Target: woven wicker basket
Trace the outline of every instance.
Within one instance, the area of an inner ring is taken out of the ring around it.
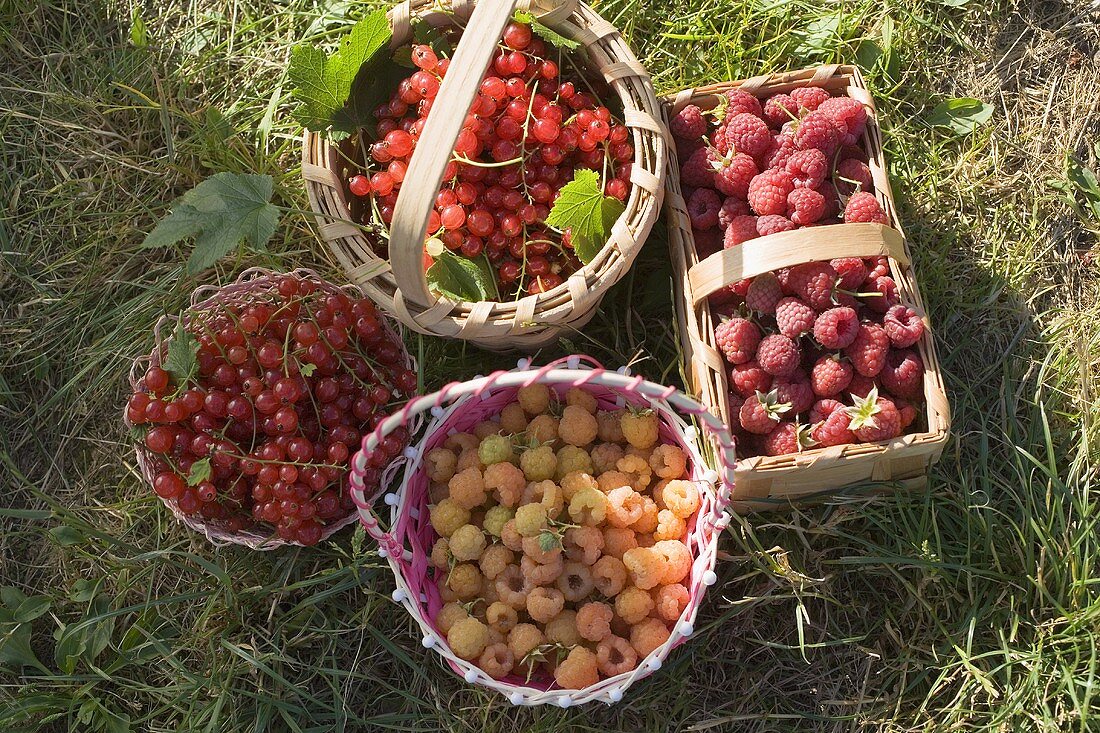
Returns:
[[[876,194],[891,221],[891,228],[875,224],[839,224],[795,230],[758,238],[699,260],[675,162],[667,180],[667,211],[671,256],[676,274],[677,316],[683,338],[685,371],[704,404],[729,424],[727,367],[714,342],[714,320],[706,297],[732,282],[799,263],[843,257],[888,256],[900,299],[928,321],[912,266],[910,253],[899,223],[890,188],[873,100],[857,67],[831,65],[684,90],[665,98],[665,114],[671,116],[688,104],[713,109],[720,93],[736,88],[764,97],[803,86],[820,86],[835,94],[843,93],[861,102],[870,112],[862,146],[867,151]],[[853,483],[881,482],[879,489],[895,486],[914,488],[924,485],[929,466],[940,457],[948,436],[950,423],[949,406],[930,328],[917,346],[925,367],[926,430],[879,443],[836,446],[776,457],[754,457],[738,461],[735,473],[737,510],[763,509],[822,495]]]
[[[347,292],[358,298],[361,294],[352,286],[339,287],[323,280],[312,270],[298,269],[289,273],[277,273],[261,268],[252,268],[242,272],[236,282],[226,286],[202,286],[192,293],[189,306],[182,315],[183,325],[188,327],[193,315],[231,305],[245,305],[260,295],[277,292],[278,278],[285,274],[289,274],[314,283],[319,291],[331,293]],[[205,521],[202,517],[186,515],[180,511],[175,501],[161,497],[161,501],[179,521],[191,529],[202,534],[215,545],[242,545],[257,550],[270,550],[287,545],[301,546],[299,542],[286,540],[271,532],[264,532],[254,529],[231,532],[217,522]],[[160,365],[171,339],[170,335],[175,329],[179,317],[166,315],[161,317],[154,326],[155,347],[151,353],[135,360],[128,375],[131,389],[136,389],[140,380],[150,365]],[[156,456],[139,441],[135,448],[138,467],[144,480],[151,490],[155,474]],[[345,517],[324,527],[322,540],[356,521],[355,511]],[[416,361],[402,348],[407,368],[417,370]],[[400,339],[387,319],[383,319],[384,326],[400,345]],[[387,476],[398,469],[396,461],[385,470]],[[123,420],[127,428],[134,427],[123,409]]]
[[[474,7],[472,0],[406,0],[389,11],[394,47],[409,42],[413,17],[438,28],[462,23],[466,27],[421,138],[436,143],[417,147],[404,180],[418,183],[402,187],[390,231],[390,261],[380,258],[352,220],[344,183],[352,150],[348,142],[343,152],[317,133],[306,132],[303,151],[303,174],[312,208],[318,214],[319,232],[349,276],[368,296],[410,328],[421,333],[466,339],[488,349],[532,351],[554,342],[563,331],[579,328],[590,320],[605,291],[625,275],[655,221],[663,195],[667,153],[658,104],[648,76],[616,29],[582,2],[549,0],[530,8],[543,23],[583,46],[588,63],[600,72],[624,105],[624,122],[632,131],[635,153],[626,208],[613,227],[607,244],[594,260],[548,292],[508,302],[454,302],[428,290],[422,256],[428,217],[464,117],[456,111],[469,109],[506,23],[517,6],[526,10],[531,0],[483,0]]]
[[[517,370],[495,373],[466,382],[449,384],[436,393],[416,398],[381,424],[372,434],[364,437],[362,450],[352,459],[352,498],[360,508],[360,517],[368,533],[379,543],[381,555],[387,557],[398,584],[392,598],[405,606],[421,629],[423,646],[437,650],[449,667],[466,681],[502,693],[514,705],[556,704],[563,707],[592,701],[619,702],[627,686],[659,669],[666,656],[693,633],[693,624],[706,588],[717,580],[714,569],[718,538],[731,519],[725,511],[730,499],[734,450],[731,438],[721,422],[698,403],[673,388],[658,385],[626,373],[606,371],[588,357],[573,356],[536,369],[522,359]],[[432,620],[443,604],[429,571],[429,556],[436,536],[428,520],[429,482],[421,459],[455,432],[471,430],[475,424],[496,415],[514,398],[519,387],[535,383],[546,383],[563,394],[568,387],[581,387],[596,396],[602,410],[630,405],[653,407],[661,418],[661,440],[678,444],[688,454],[690,472],[700,488],[704,503],[689,524],[686,540],[693,558],[689,587],[690,600],[667,642],[652,652],[633,670],[581,690],[564,690],[554,687],[552,679],[527,681],[517,676],[495,681],[474,665],[454,655]],[[367,457],[385,434],[406,425],[414,415],[431,412],[421,437],[406,452],[404,475],[397,492],[384,496],[389,507],[388,529],[383,528],[372,504],[378,496],[364,496],[363,478]],[[714,452],[723,476],[708,468],[702,452]],[[709,438],[705,442],[685,419],[697,418]]]

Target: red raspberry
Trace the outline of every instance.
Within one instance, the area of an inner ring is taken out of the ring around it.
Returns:
[[[721,322],[715,329],[715,340],[718,347],[730,364],[739,364],[747,362],[753,358],[761,339],[760,329],[753,323],[743,318],[735,318]]]
[[[750,182],[747,194],[749,204],[755,213],[760,215],[775,214],[785,214],[787,206],[786,199],[794,187],[790,175],[784,170],[768,170],[754,177]]]
[[[779,426],[766,435],[763,441],[763,449],[765,454],[771,456],[787,455],[801,452],[803,449],[813,447],[817,442],[811,437],[809,427],[795,422],[781,422]]]
[[[730,382],[734,390],[743,397],[747,398],[757,392],[768,392],[771,388],[773,381],[773,377],[762,369],[754,359],[753,361],[735,365],[730,370]]]
[[[919,341],[924,332],[924,323],[913,309],[900,304],[896,304],[890,307],[883,318],[883,326],[893,346],[900,348],[911,346]]]
[[[768,97],[763,106],[763,117],[772,127],[781,127],[785,122],[798,119],[799,104],[790,96],[782,93]]]
[[[681,183],[686,186],[697,187],[709,187],[713,185],[713,169],[709,164],[707,147],[702,147],[695,151],[681,167],[680,175]]]
[[[869,378],[878,375],[885,363],[890,344],[889,339],[882,327],[874,323],[866,322],[859,325],[856,337],[849,346],[845,349],[845,353],[851,361],[855,370],[861,375]]]
[[[697,139],[706,134],[707,123],[700,108],[695,105],[687,105],[670,119],[670,129],[675,137],[687,140]]]
[[[900,416],[902,430],[907,429],[916,419],[918,415],[916,407],[904,400],[898,398],[893,400]]]
[[[917,399],[923,395],[924,364],[918,353],[914,349],[891,350],[886,357],[885,364],[878,376],[883,387],[892,394],[905,399]]]
[[[786,217],[779,215],[767,215],[761,216],[757,219],[757,231],[760,236],[766,236],[777,233],[797,229],[796,225]]]
[[[841,134],[831,118],[819,111],[810,113],[800,121],[794,134],[794,143],[796,148],[800,150],[815,149],[821,150],[829,159],[838,148]]]
[[[822,399],[815,402],[811,408],[809,413],[809,417],[811,424],[815,424],[824,420],[830,415],[837,410],[844,411],[846,406],[841,402],[835,399]]]
[[[727,249],[739,245],[748,240],[754,239],[758,236],[757,227],[757,217],[749,215],[735,216],[725,231],[723,242],[723,247]]]
[[[855,443],[856,439],[850,428],[852,418],[840,403],[835,403],[838,407],[815,424],[810,434],[819,446],[825,447]]]
[[[876,277],[871,277],[862,286],[865,292],[881,294],[864,297],[864,302],[870,310],[879,313],[886,313],[898,300],[896,283],[888,274]]]
[[[747,113],[759,117],[762,115],[762,109],[760,101],[754,96],[739,89],[734,89],[724,92],[728,102],[726,113],[726,122],[743,113]]]
[[[875,258],[868,258],[865,262],[870,268],[868,272],[868,279],[875,278],[890,274],[890,265],[888,257],[883,256]]]
[[[842,361],[838,355],[828,355],[820,357],[813,367],[810,378],[813,392],[820,397],[832,397],[844,391],[850,383],[853,375],[853,368],[849,363]]]
[[[791,91],[790,94],[791,98],[800,105],[800,108],[809,111],[815,111],[826,100],[830,99],[830,95],[828,91],[820,87],[811,87],[801,87]]]
[[[747,397],[739,412],[739,417],[742,427],[750,433],[766,435],[776,428],[781,420],[781,416],[787,413],[790,409],[790,404],[778,402],[777,394],[773,391],[768,393],[758,392],[751,396]]]
[[[786,376],[791,374],[798,368],[801,357],[801,352],[797,343],[788,337],[778,334],[766,336],[760,343],[756,357],[760,367],[770,374],[777,376]]]
[[[749,215],[751,211],[746,201],[742,198],[730,196],[725,199],[719,212],[719,227],[724,230],[730,226],[734,218],[740,216]]]
[[[827,308],[832,304],[835,285],[837,281],[837,274],[829,264],[824,262],[810,262],[791,267],[788,282],[788,288],[816,310],[822,310]]]
[[[853,159],[846,159],[838,162],[833,178],[839,191],[842,195],[849,196],[857,191],[874,192],[873,180],[871,172],[867,164],[859,160]]]
[[[837,155],[837,160],[843,161],[849,159],[858,160],[865,163],[869,163],[869,157],[866,151],[860,145],[846,145],[841,147]]]
[[[843,216],[845,223],[871,223],[888,224],[887,216],[881,205],[873,193],[860,192],[854,194],[849,198],[844,210]]]
[[[832,119],[842,134],[840,141],[842,145],[856,145],[865,130],[868,117],[867,112],[861,103],[850,97],[836,97],[825,101],[819,106],[818,111]]]
[[[704,259],[708,256],[722,249],[723,241],[723,232],[713,228],[707,230],[693,229],[692,231],[697,252],[700,259]]]
[[[736,295],[743,299],[745,296],[751,284],[752,280],[749,278],[744,278],[729,285],[728,288]]]
[[[826,310],[817,317],[814,326],[814,337],[825,349],[842,349],[848,347],[855,339],[859,330],[859,323],[857,314],[854,309],[842,306]]]
[[[853,378],[846,391],[853,397],[865,397],[869,394],[871,390],[877,387],[875,380],[857,373],[853,375]]]
[[[825,212],[826,204],[824,196],[813,189],[805,188],[796,188],[788,195],[787,204],[787,215],[793,223],[804,226],[816,223],[822,218]]]
[[[753,279],[745,295],[746,305],[751,309],[764,314],[774,314],[776,306],[783,295],[782,289],[778,277],[773,273],[763,273]]]
[[[861,258],[839,258],[830,261],[830,264],[837,273],[839,278],[838,287],[843,290],[856,291],[866,279],[868,274],[868,269]]]
[[[741,426],[739,416],[740,411],[745,401],[745,397],[735,393],[730,392],[728,396],[729,415],[731,416],[731,423],[729,427],[734,434],[743,434],[744,432]]]
[[[802,414],[811,408],[815,401],[815,395],[809,378],[803,372],[799,371],[789,377],[776,379],[773,385],[773,389],[776,393],[780,402],[791,404],[790,414]]]
[[[695,152],[706,147],[704,140],[700,138],[695,140],[675,139],[677,155],[677,159],[681,161],[687,161]]]
[[[781,169],[785,167],[790,158],[796,151],[790,135],[778,134],[773,137],[772,143],[759,159],[761,170],[775,169]]]
[[[754,157],[762,156],[767,150],[771,143],[771,134],[765,122],[760,118],[747,113],[743,113],[729,120],[726,126],[725,137],[731,152],[744,153]]]
[[[786,162],[785,169],[791,174],[793,184],[796,188],[805,188],[814,189],[820,186],[825,180],[829,171],[829,162],[822,150],[810,149],[795,151]]]
[[[852,417],[850,428],[858,440],[864,442],[874,442],[891,439],[901,434],[901,417],[894,403],[888,399],[879,397],[876,389],[872,389],[866,397],[856,400],[853,406],[847,410]]]
[[[775,314],[778,327],[781,334],[793,339],[813,329],[816,317],[815,311],[804,302],[794,297],[783,297],[776,305]]]
[[[826,223],[826,219],[830,223],[834,223],[840,212],[840,203],[838,195],[834,186],[830,181],[826,181],[814,190],[822,195],[825,201],[825,207],[822,218],[822,223]]]
[[[750,182],[759,172],[756,164],[752,157],[744,153],[737,153],[727,162],[717,168],[714,177],[714,184],[718,191],[727,196],[736,196],[744,199],[747,195]]]
[[[687,202],[687,210],[693,228],[703,230],[710,229],[718,225],[718,215],[722,201],[716,192],[707,188],[699,188],[692,193]]]

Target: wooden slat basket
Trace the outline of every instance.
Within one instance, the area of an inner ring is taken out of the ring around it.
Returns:
[[[338,147],[319,134],[306,132],[303,149],[303,174],[312,209],[317,213],[320,234],[350,277],[369,297],[411,329],[426,334],[465,339],[488,349],[533,351],[555,342],[563,332],[581,327],[591,319],[604,293],[625,275],[654,223],[663,198],[667,151],[660,110],[650,79],[616,28],[578,0],[482,0],[475,5],[474,0],[406,0],[389,11],[394,47],[410,42],[413,18],[436,27],[455,26],[465,28],[420,139],[434,142],[416,147],[404,180],[418,185],[403,185],[390,229],[389,261],[375,253],[369,241],[354,224],[345,184],[353,149],[350,140]],[[584,64],[600,73],[624,107],[623,120],[631,132],[635,152],[625,210],[612,227],[607,243],[593,260],[551,290],[505,302],[455,302],[429,289],[425,276],[423,252],[428,217],[465,115],[458,113],[470,107],[505,26],[517,9],[532,11],[543,24],[580,44]]]
[[[804,86],[821,86],[835,95],[843,93],[861,102],[869,113],[862,145],[867,153],[876,195],[892,224],[837,224],[792,230],[755,239],[700,259],[679,180],[678,162],[672,154],[666,196],[670,249],[675,274],[677,314],[688,381],[703,403],[729,425],[728,368],[714,342],[715,321],[707,296],[736,281],[801,263],[844,257],[888,257],[900,301],[915,310],[925,322],[925,333],[916,346],[925,366],[923,429],[883,442],[806,449],[799,453],[774,457],[761,456],[739,459],[735,472],[734,507],[741,511],[772,508],[830,493],[850,485],[881,482],[876,488],[914,488],[925,484],[929,467],[938,460],[947,441],[950,424],[949,405],[925,309],[913,270],[911,255],[899,223],[884,162],[882,141],[872,97],[857,67],[845,65],[831,65],[684,90],[664,98],[666,121],[689,103],[706,110],[716,107],[719,94],[738,88],[762,98]]]

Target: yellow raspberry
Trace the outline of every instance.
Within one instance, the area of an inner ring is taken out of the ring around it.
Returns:
[[[494,498],[501,504],[508,507],[515,507],[519,502],[527,482],[522,470],[513,464],[505,462],[491,465],[485,469],[483,479],[485,488],[492,491]]]
[[[444,443],[444,447],[452,451],[457,455],[467,450],[476,449],[480,443],[480,439],[471,433],[457,433],[447,437]]]
[[[655,592],[654,600],[656,613],[664,620],[673,621],[678,620],[691,599],[688,589],[680,584],[662,585]]]
[[[487,581],[482,584],[481,596],[478,599],[484,602],[484,607],[487,609],[489,605],[500,600],[497,595],[495,585],[495,581]]]
[[[599,676],[596,655],[585,647],[579,646],[571,650],[565,660],[558,665],[554,672],[554,679],[560,687],[567,689],[583,689],[596,684],[599,680]]]
[[[468,523],[471,514],[468,509],[449,497],[430,508],[430,522],[434,530],[442,537],[448,537],[460,527]]]
[[[635,624],[648,617],[654,606],[654,602],[650,594],[644,590],[636,587],[631,586],[626,588],[615,597],[614,602],[616,615],[623,619],[628,624]]]
[[[561,488],[551,480],[544,480],[527,484],[523,494],[522,503],[526,504],[533,503],[538,503],[545,507],[549,518],[554,519],[559,516],[564,506],[564,500]]]
[[[449,488],[446,483],[431,483],[429,486],[429,503],[433,505],[436,504],[449,497]]]
[[[546,384],[537,383],[522,387],[517,390],[516,399],[518,403],[528,415],[539,415],[546,412],[549,408],[551,400],[551,390]]]
[[[562,547],[556,535],[551,532],[543,532],[538,535],[523,538],[522,544],[524,556],[528,557],[537,563],[544,564],[553,562],[562,552]]]
[[[427,453],[425,464],[426,472],[430,481],[446,483],[454,474],[458,456],[452,451],[445,448],[436,448]]]
[[[563,556],[559,553],[544,564],[527,555],[521,556],[520,567],[523,575],[532,586],[543,586],[552,583],[561,575],[564,565]]]
[[[616,470],[610,470],[599,475],[597,482],[599,489],[606,494],[610,494],[614,490],[624,486],[633,490],[633,479],[628,475]]]
[[[512,461],[514,457],[514,448],[512,438],[497,434],[490,434],[482,439],[478,448],[479,461],[485,466]]]
[[[509,647],[504,642],[495,642],[486,647],[478,659],[478,665],[489,677],[500,680],[506,677],[511,673],[514,666],[514,657]]]
[[[603,535],[599,528],[592,526],[580,526],[567,529],[564,536],[564,551],[570,560],[592,566],[600,557],[604,542]]]
[[[636,534],[634,531],[628,528],[608,527],[604,527],[602,531],[604,536],[604,547],[603,551],[605,555],[610,555],[621,560],[626,551],[634,548],[638,546]]]
[[[566,392],[565,401],[567,406],[577,406],[582,408],[591,414],[595,414],[598,409],[598,402],[595,396],[591,392],[579,387],[572,387]]]
[[[607,496],[597,489],[587,487],[575,493],[569,505],[569,515],[576,524],[595,526],[603,522],[606,518],[609,504]]]
[[[624,450],[620,445],[613,443],[601,443],[592,448],[590,455],[593,463],[593,474],[598,475],[614,470],[617,463],[624,455]]]
[[[654,618],[648,618],[632,626],[630,636],[630,643],[640,657],[644,658],[667,641],[670,635],[669,629],[662,620]]]
[[[622,486],[612,490],[607,494],[608,504],[606,519],[607,523],[615,527],[625,528],[631,526],[641,518],[644,510],[643,496],[628,486]]]
[[[614,614],[612,607],[607,604],[599,602],[590,602],[581,606],[577,612],[576,625],[581,636],[589,641],[598,642],[611,634],[610,623]]]
[[[682,539],[686,530],[686,525],[684,520],[668,509],[663,509],[658,512],[658,523],[654,535],[654,540],[678,540]]]
[[[496,505],[487,510],[483,522],[483,527],[489,534],[495,537],[500,537],[505,523],[514,517],[514,510],[506,506],[500,505]]]
[[[509,565],[497,577],[494,582],[496,592],[500,601],[518,610],[526,608],[526,598],[533,586],[524,576],[519,566]]]
[[[520,466],[528,481],[540,481],[552,479],[555,474],[557,463],[557,458],[552,447],[548,445],[542,445],[536,448],[527,449],[520,454]]]
[[[609,555],[603,555],[592,567],[592,577],[595,588],[606,598],[612,598],[619,594],[625,586],[628,578],[627,569],[620,559]]]
[[[447,573],[438,573],[435,583],[441,600],[445,603],[453,602],[460,600],[458,596],[447,584]]]
[[[508,645],[518,663],[539,647],[545,643],[545,637],[540,629],[533,624],[525,623],[519,623],[508,634]]]
[[[543,414],[534,418],[528,423],[526,434],[530,439],[537,442],[537,444],[552,444],[557,440],[559,420],[555,416]]]
[[[638,544],[638,547],[647,548],[652,548],[656,542],[652,534],[643,534],[635,533],[635,538]]]
[[[526,415],[521,406],[517,403],[511,403],[504,407],[500,415],[501,427],[504,433],[514,435],[522,433],[526,430],[528,422]]]
[[[434,619],[436,628],[445,636],[457,621],[470,617],[468,613],[462,605],[453,601],[444,604]]]
[[[582,407],[575,405],[570,405],[565,408],[558,427],[558,435],[566,443],[577,446],[585,446],[589,444],[597,437],[597,423],[596,418]]]
[[[678,583],[686,577],[691,572],[692,560],[690,551],[684,543],[678,540],[664,540],[654,543],[652,551],[660,554],[664,559],[661,583],[666,584]]]
[[[563,594],[566,600],[572,602],[577,602],[592,592],[595,586],[593,581],[591,568],[582,563],[570,561],[564,563],[563,573],[556,579],[556,586]]]
[[[655,447],[651,454],[649,461],[651,469],[659,478],[674,479],[681,478],[685,473],[687,465],[687,459],[682,449],[674,445],[666,444]]]
[[[637,653],[625,638],[615,635],[611,635],[599,642],[596,653],[598,669],[607,677],[611,677],[629,672],[636,668],[638,660]]]
[[[536,503],[523,505],[518,508],[514,519],[516,529],[522,537],[535,537],[547,526],[548,514],[545,506]]]
[[[659,520],[659,512],[655,503],[649,496],[642,495],[642,499],[643,505],[641,518],[629,527],[638,534],[651,533],[657,528]]]
[[[467,600],[479,596],[483,580],[478,566],[472,563],[461,563],[456,565],[450,571],[447,577],[447,585],[460,599]]]
[[[486,546],[486,540],[484,534],[480,528],[471,524],[466,524],[456,530],[449,538],[449,546],[452,555],[460,562],[478,560]]]
[[[489,643],[489,629],[485,624],[474,618],[469,617],[458,621],[452,627],[447,634],[447,642],[453,653],[460,658],[467,660],[473,660],[478,658]]]
[[[508,634],[515,626],[518,622],[518,615],[517,610],[506,604],[500,601],[496,601],[488,606],[486,612],[486,623],[493,629],[503,634]]]
[[[623,561],[629,571],[631,579],[634,585],[643,590],[647,590],[656,586],[661,583],[666,568],[664,555],[651,548],[639,547],[627,551],[623,557]]]
[[[450,498],[466,509],[471,509],[484,503],[488,497],[482,473],[477,467],[470,467],[455,474],[449,482]]]
[[[590,474],[578,472],[574,472],[566,475],[562,478],[560,483],[562,490],[564,501],[571,501],[577,492],[585,488],[590,488],[597,489],[598,485],[596,479]]]
[[[501,539],[503,544],[509,549],[515,552],[522,552],[522,537],[516,529],[515,520],[514,517],[505,523],[501,530]]]
[[[694,483],[689,481],[673,480],[666,485],[662,493],[662,497],[666,506],[678,516],[684,519],[690,518],[699,508],[702,503],[698,489]]]
[[[545,636],[547,641],[565,647],[571,647],[583,642],[578,631],[575,611],[566,609],[545,625]]]
[[[650,487],[650,492],[660,511],[668,508],[666,503],[664,501],[664,490],[671,481],[670,479],[660,479]]]
[[[626,411],[622,409],[614,410],[599,410],[596,414],[598,426],[598,438],[601,442],[611,444],[618,444],[625,441],[621,426],[621,420],[622,416]]]
[[[647,461],[636,455],[626,455],[616,463],[616,469],[630,477],[631,481],[631,485],[636,491],[641,492],[645,490],[651,482],[652,476],[652,471]]]
[[[624,456],[633,456],[641,458],[648,466],[651,457],[652,457],[653,448],[641,449],[631,445],[627,445],[625,451]]]
[[[501,431],[501,426],[499,422],[490,420],[480,422],[476,425],[473,432],[476,437],[483,442],[486,437],[493,435],[499,435]]]
[[[485,549],[480,558],[479,563],[479,567],[484,577],[491,581],[496,579],[504,569],[514,562],[515,558],[513,551],[502,545],[498,545],[494,544]]]
[[[484,467],[480,459],[479,451],[476,449],[468,449],[461,452],[456,463],[456,473],[460,473],[468,469],[475,469],[481,472]]]
[[[431,562],[434,567],[441,569],[445,569],[449,567],[451,559],[451,554],[449,548],[449,543],[447,538],[441,537],[434,542],[430,556]]]
[[[536,587],[527,595],[526,606],[528,614],[533,620],[539,623],[546,623],[559,614],[564,607],[565,599],[561,591],[554,588],[542,587]]]
[[[566,475],[577,472],[591,474],[594,469],[590,455],[585,449],[578,446],[566,445],[559,449],[556,456],[557,464],[554,478],[560,482]]]
[[[650,448],[658,442],[658,417],[655,411],[648,409],[642,410],[630,410],[624,413],[621,418],[621,425],[623,436],[630,445],[642,449]]]

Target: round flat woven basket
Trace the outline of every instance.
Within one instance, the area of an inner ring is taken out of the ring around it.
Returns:
[[[354,223],[345,185],[354,151],[350,140],[336,146],[319,133],[305,133],[302,169],[311,206],[318,216],[319,233],[349,276],[371,298],[408,327],[421,333],[464,339],[490,349],[532,351],[554,342],[563,331],[579,328],[591,319],[604,293],[627,273],[656,219],[664,193],[668,144],[651,80],[615,27],[579,1],[480,0],[405,0],[387,14],[393,29],[392,48],[410,42],[412,19],[437,27],[457,26],[465,28],[420,139],[434,142],[417,146],[407,172],[402,187],[390,228],[389,261],[378,256],[367,238]],[[599,72],[624,106],[623,120],[631,132],[635,153],[624,212],[613,225],[606,244],[592,260],[552,290],[506,302],[456,302],[429,289],[425,275],[423,253],[428,217],[465,117],[456,111],[469,109],[504,28],[517,8],[535,13],[540,22],[581,45],[586,66]]]
[[[325,281],[310,269],[297,269],[289,273],[278,273],[262,268],[252,268],[243,272],[234,283],[224,286],[202,286],[192,293],[189,306],[180,317],[167,315],[160,317],[154,327],[155,346],[151,353],[133,361],[128,377],[131,388],[136,390],[148,366],[161,366],[177,322],[182,318],[183,327],[188,327],[194,319],[229,306],[245,305],[268,293],[277,293],[278,279],[288,274],[313,283],[319,291],[333,294],[343,292],[360,298],[361,294],[353,285],[340,287]],[[212,543],[219,546],[234,544],[265,551],[288,545],[302,546],[298,542],[286,540],[271,532],[266,532],[256,528],[232,531],[219,522],[206,520],[202,517],[184,514],[174,500],[159,497],[177,520],[191,529],[202,534]],[[135,448],[137,464],[146,484],[151,488],[159,459],[139,441]],[[416,371],[416,361],[405,351],[398,333],[384,317],[382,323],[387,334],[400,348],[407,368]],[[353,512],[325,526],[322,533],[323,540],[356,521],[357,515]],[[387,478],[401,468],[395,461],[383,471]],[[127,428],[134,427],[123,408],[123,420]]]
[[[403,605],[420,627],[423,646],[436,650],[448,667],[465,680],[503,694],[513,705],[555,704],[564,707],[589,702],[617,703],[630,685],[658,670],[671,651],[691,636],[696,615],[707,588],[717,580],[714,570],[718,538],[731,519],[727,513],[732,483],[734,452],[732,439],[718,418],[682,392],[629,375],[626,370],[608,371],[587,357],[573,356],[535,369],[522,359],[516,371],[498,371],[466,382],[449,384],[436,393],[417,398],[381,423],[372,434],[364,437],[362,450],[352,458],[351,495],[367,532],[378,542],[380,554],[387,558],[397,582],[392,598]],[[687,454],[689,474],[700,490],[702,501],[698,512],[688,521],[686,542],[692,557],[691,572],[684,580],[691,596],[679,619],[672,622],[670,638],[639,662],[636,668],[579,690],[557,688],[552,677],[529,679],[516,675],[497,680],[451,651],[445,636],[432,621],[444,603],[431,574],[430,556],[436,535],[429,522],[429,482],[423,460],[425,455],[455,433],[468,431],[513,401],[520,387],[537,383],[547,384],[561,397],[568,388],[579,387],[595,396],[601,410],[633,406],[653,409],[659,416],[661,441],[678,445]],[[365,487],[369,454],[389,432],[407,425],[415,414],[430,413],[424,428],[404,456],[404,474],[397,490],[384,496],[390,516],[382,523],[373,506],[380,492]],[[709,467],[703,456],[707,453],[715,454],[721,474]],[[693,418],[704,427],[706,440],[689,421]]]

